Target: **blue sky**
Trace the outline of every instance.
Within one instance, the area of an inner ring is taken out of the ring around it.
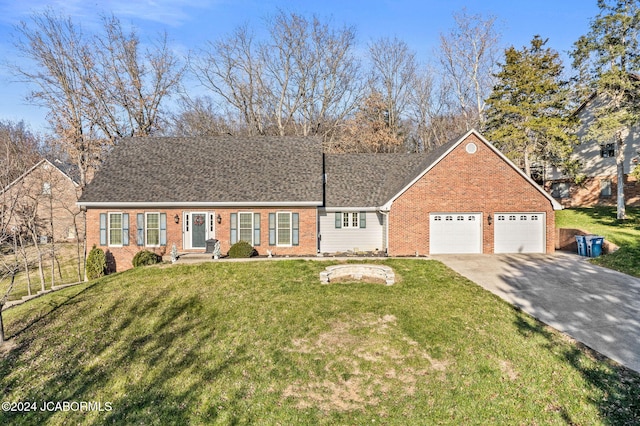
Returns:
[[[227,34],[237,26],[246,23],[262,28],[263,19],[279,9],[308,15],[315,14],[322,18],[330,18],[335,25],[347,24],[356,27],[359,44],[364,50],[368,41],[382,37],[397,37],[408,43],[422,61],[428,61],[438,44],[439,34],[448,31],[453,25],[452,14],[466,8],[468,13],[496,16],[503,46],[524,47],[536,33],[549,40],[549,46],[562,53],[569,51],[574,41],[588,31],[589,22],[598,12],[595,0],[335,0],[125,0],[0,0],[0,56],[5,61],[21,60],[13,44],[14,27],[22,20],[28,20],[30,13],[49,7],[63,14],[71,16],[89,32],[98,26],[100,14],[112,13],[119,17],[123,23],[135,26],[143,40],[152,38],[160,31],[167,31],[173,49],[180,54],[203,46],[205,42]],[[27,104],[24,99],[29,90],[27,85],[15,82],[3,66],[0,70],[0,84],[3,88],[0,104],[0,119],[25,120],[35,130],[45,130],[45,110]]]

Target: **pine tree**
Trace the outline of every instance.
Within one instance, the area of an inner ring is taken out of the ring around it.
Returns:
[[[497,82],[492,93],[487,101],[487,119],[484,131],[488,138],[511,159],[522,167],[527,175],[531,176],[532,172],[531,167],[533,162],[542,161],[568,169],[569,157],[576,139],[570,129],[575,120],[568,111],[568,83],[561,79],[563,68],[558,53],[549,48],[545,48],[547,41],[537,35],[532,39],[530,47],[523,47],[520,51],[512,46],[505,50],[505,61],[499,73],[495,75]]]
[[[575,43],[573,52],[574,66],[580,73],[582,83],[598,95],[600,102],[595,103],[594,120],[590,125],[586,136],[588,140],[601,143],[607,141],[616,142],[617,191],[617,219],[626,219],[624,188],[624,137],[631,127],[640,123],[640,107],[638,103],[640,92],[640,78],[636,73],[640,68],[640,52],[638,42],[638,32],[640,28],[640,6],[637,0],[598,0],[599,13],[591,23],[590,32]]]

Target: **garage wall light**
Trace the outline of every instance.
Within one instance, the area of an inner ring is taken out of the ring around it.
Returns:
[[[179,220],[180,218],[178,214],[177,213],[174,217],[174,221],[177,225],[179,222]]]
[[[491,225],[493,221],[493,218],[490,213],[487,218],[489,226],[490,225]]]

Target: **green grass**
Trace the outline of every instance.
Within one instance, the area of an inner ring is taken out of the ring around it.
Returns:
[[[616,217],[616,207],[594,207],[592,208],[580,208],[568,209],[556,212],[556,226],[560,228],[575,228],[582,229],[591,233],[601,235],[621,248],[617,251],[592,260],[593,263],[636,276],[640,278],[640,208],[633,208],[627,207],[627,220],[619,221]]]
[[[147,267],[109,276],[94,282],[72,287],[5,311],[6,330],[16,347],[0,357],[0,386],[4,401],[110,401],[113,410],[100,412],[0,412],[0,424],[254,424],[265,425],[382,424],[397,425],[420,424],[633,424],[640,421],[640,376],[582,348],[435,261],[408,259],[383,261],[402,278],[395,286],[361,283],[319,284],[319,272],[330,263],[296,260],[245,263],[225,262],[196,265]]]
[[[55,285],[68,284],[78,282],[78,258],[77,247],[75,243],[56,243],[55,248],[57,261],[55,265]],[[29,271],[31,282],[31,294],[35,294],[42,289],[37,264],[37,254],[34,248],[30,247],[27,251],[31,267]],[[16,276],[14,287],[8,299],[13,300],[18,299],[29,294],[27,274],[23,271]],[[40,247],[44,254],[43,264],[45,281],[45,289],[50,289],[52,284],[51,267],[51,255],[50,257],[51,246],[47,244]],[[10,283],[6,280],[0,283],[0,297],[4,296],[5,291]],[[19,258],[20,265],[22,266],[22,258]],[[13,257],[13,255],[0,255],[1,256],[8,256]]]

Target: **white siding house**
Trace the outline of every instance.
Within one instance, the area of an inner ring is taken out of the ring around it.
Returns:
[[[346,207],[345,209],[319,209],[318,215],[319,221],[319,244],[321,253],[378,251],[385,250],[384,235],[385,230],[383,214],[373,211],[355,211]]]

